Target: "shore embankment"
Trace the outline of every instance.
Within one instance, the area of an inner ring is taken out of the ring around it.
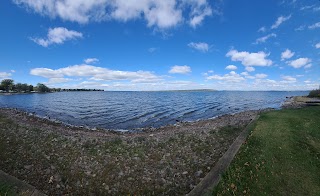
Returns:
[[[235,114],[222,116],[212,119],[193,122],[179,123],[158,128],[149,128],[138,132],[124,133],[102,130],[93,130],[65,125],[34,116],[18,110],[10,109],[0,109],[0,167],[5,172],[27,182],[48,195],[63,194],[103,194],[107,193],[112,195],[125,194],[161,194],[165,195],[172,194],[179,195],[188,193],[193,187],[197,185],[226,151],[245,126],[262,111],[248,111]]]

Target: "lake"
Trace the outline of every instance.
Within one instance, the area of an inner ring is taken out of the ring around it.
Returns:
[[[221,115],[234,113],[246,110],[253,110],[267,108],[269,107],[278,109],[287,97],[294,96],[308,95],[306,91],[283,92],[273,91],[252,92],[240,91],[211,91],[172,92],[62,92],[42,94],[25,94],[6,96],[0,94],[0,107],[4,107],[17,108],[29,112],[34,112],[40,116],[58,120],[68,124],[111,129],[118,129],[131,130],[135,128],[152,127],[157,127],[169,124],[174,124],[178,121],[192,121],[212,118]]]

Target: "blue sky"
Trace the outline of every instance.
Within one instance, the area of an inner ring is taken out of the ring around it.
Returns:
[[[318,88],[320,83],[320,2],[315,0],[278,0],[262,1],[248,0],[242,1],[220,0],[213,1],[201,0],[104,0],[95,1],[82,0],[9,0],[0,2],[1,31],[0,35],[0,79],[11,78],[17,82],[35,84],[41,82],[51,87],[74,88],[96,88],[108,90],[165,90],[188,89],[247,90],[308,90]]]

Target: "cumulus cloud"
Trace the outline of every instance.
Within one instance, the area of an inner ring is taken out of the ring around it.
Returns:
[[[236,70],[238,68],[234,65],[229,65],[224,69],[231,70]]]
[[[66,78],[49,78],[47,85],[48,84],[52,84],[65,83],[71,81],[72,81],[72,79]]]
[[[202,42],[194,43],[196,42],[192,42],[188,44],[189,47],[200,51],[203,52],[208,52],[209,50],[209,45],[206,43]]]
[[[10,78],[12,74],[10,73],[4,72],[0,72],[0,79],[9,78]]]
[[[287,16],[282,16],[278,17],[278,18],[275,23],[271,26],[271,29],[275,29],[279,27],[282,23],[290,19],[291,17],[291,15]]]
[[[255,71],[255,68],[253,67],[249,67],[249,66],[245,68],[246,71],[251,72]]]
[[[219,80],[232,83],[238,83],[245,80],[245,78],[238,74],[234,71],[231,71],[230,73],[223,75],[216,75],[208,76],[207,79],[210,80]]]
[[[186,65],[182,66],[176,65],[172,67],[171,68],[169,71],[169,73],[174,74],[186,74],[191,73],[191,68],[188,66]]]
[[[306,65],[305,64],[304,68],[307,69],[312,67],[312,64],[310,63]]]
[[[81,0],[11,0],[16,4],[34,12],[52,18],[61,18],[62,20],[76,22],[84,24],[94,21],[96,22],[113,20],[126,22],[130,20],[143,19],[146,21],[147,26],[161,28],[161,29],[173,27],[180,23],[187,21],[190,26],[194,28],[202,23],[205,18],[212,15],[213,11],[211,6],[207,0],[193,0],[189,1],[181,0],[137,0],[133,1],[121,0],[99,0],[95,1]]]
[[[268,75],[264,74],[257,74],[256,73],[255,78],[260,79],[266,78]]]
[[[82,33],[76,31],[65,29],[67,28],[60,27],[56,27],[58,28],[49,28],[47,36],[47,38],[31,38],[31,40],[38,44],[44,47],[48,47],[49,45],[56,44],[62,44],[66,41],[84,37],[83,36]]]
[[[298,80],[297,79],[291,76],[282,76],[283,82],[288,83],[294,83]]]
[[[312,66],[308,64],[310,64],[312,60],[308,58],[300,58],[289,62],[288,62],[290,66],[294,67],[295,68],[300,68],[306,66],[307,66],[307,68]]]
[[[320,42],[316,44],[315,46],[318,50],[320,48]]]
[[[53,70],[48,68],[35,68],[30,71],[31,76],[32,75],[44,77],[52,80],[63,81],[64,76],[71,77],[87,77],[91,80],[102,81],[111,81],[124,80],[128,80],[132,82],[143,83],[153,81],[157,81],[161,80],[161,77],[157,76],[151,72],[147,71],[138,71],[134,72],[130,71],[126,71],[112,70],[100,67],[89,65],[84,64],[80,65],[75,65],[63,68]]]
[[[265,42],[269,39],[273,37],[277,37],[278,36],[274,33],[270,33],[272,34],[269,34],[265,36],[261,37],[255,40],[257,41],[253,44],[265,43],[263,42]]]
[[[272,65],[272,61],[266,58],[270,55],[262,51],[260,51],[256,53],[250,53],[245,51],[241,52],[233,49],[226,54],[227,57],[231,57],[232,61],[241,61],[241,63],[245,66],[268,66]]]
[[[318,22],[312,25],[308,26],[309,29],[313,29],[320,28],[320,22]]]
[[[91,64],[99,62],[99,59],[95,58],[88,58],[83,61],[87,64]]]
[[[281,53],[281,59],[282,61],[286,59],[289,59],[293,57],[295,53],[288,49],[285,50],[285,51]]]

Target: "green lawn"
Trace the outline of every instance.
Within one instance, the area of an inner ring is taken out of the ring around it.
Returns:
[[[320,107],[309,107],[301,109],[289,109],[264,113],[255,124],[252,128],[251,133],[247,140],[243,145],[215,190],[213,195],[320,195]]]

